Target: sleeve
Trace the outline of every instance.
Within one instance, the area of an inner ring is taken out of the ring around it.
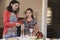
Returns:
[[[23,22],[23,20],[19,20],[18,23],[22,24]]]
[[[34,25],[38,24],[37,23],[36,19],[35,21],[34,19]]]
[[[3,15],[3,20],[4,26],[9,27],[17,26],[16,25],[16,23],[11,23],[7,20],[9,19],[8,16],[8,12],[6,10]]]

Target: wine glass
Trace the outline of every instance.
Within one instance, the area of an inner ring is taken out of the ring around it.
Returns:
[[[24,36],[24,26],[26,25],[22,24],[21,25],[21,36]]]

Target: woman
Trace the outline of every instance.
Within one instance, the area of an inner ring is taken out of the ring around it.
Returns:
[[[24,32],[26,36],[27,34],[30,35],[30,32],[32,34],[30,31],[31,28],[33,32],[33,34],[36,34],[38,31],[39,30],[38,27],[37,23],[34,17],[33,16],[33,10],[31,8],[27,8],[29,9],[26,9],[25,13],[26,17],[27,18],[23,19],[23,23],[25,27],[24,28]]]
[[[3,17],[4,29],[3,34],[3,38],[16,37],[17,35],[17,30],[16,26],[19,26],[21,24],[17,22],[19,21],[18,20],[17,17],[18,19],[17,14],[19,11],[19,4],[21,4],[17,1],[11,1],[8,7],[7,6],[7,10],[4,12]]]

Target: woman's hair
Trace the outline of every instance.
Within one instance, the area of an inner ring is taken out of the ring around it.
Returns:
[[[13,0],[13,2],[12,0],[7,8],[8,11],[13,12],[11,4],[15,4],[16,3],[21,4],[19,2],[15,0],[16,1]],[[19,12],[19,7],[18,5],[18,9],[14,11],[15,14]]]
[[[25,15],[27,11],[29,11],[33,14],[31,16],[34,20],[33,13],[33,9],[29,8],[27,8],[25,12]],[[26,18],[27,18],[27,17],[26,16]]]

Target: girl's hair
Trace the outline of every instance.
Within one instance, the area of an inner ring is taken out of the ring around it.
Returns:
[[[21,4],[19,2],[15,0],[16,1],[13,0],[13,2],[12,0],[7,8],[8,11],[13,12],[12,8],[11,4],[15,4],[16,3]],[[19,5],[18,8],[15,12],[14,10],[14,12],[16,15],[19,11]]]
[[[33,13],[33,9],[29,8],[27,8],[25,12],[25,15],[27,11],[29,11],[33,14],[31,16],[34,20]],[[26,18],[27,18],[27,17],[26,16]]]

